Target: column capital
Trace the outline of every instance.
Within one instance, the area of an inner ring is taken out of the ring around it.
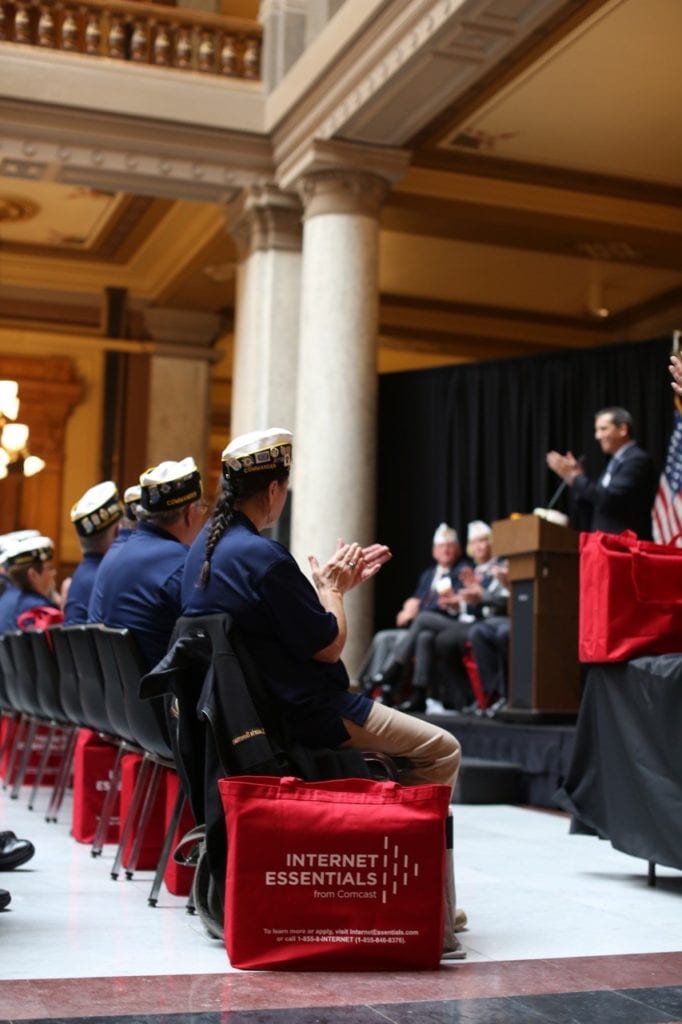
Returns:
[[[408,150],[326,140],[315,140],[279,168],[279,182],[284,187],[297,186],[305,205],[305,216],[310,217],[322,212],[347,212],[366,213],[376,216],[387,189],[407,171],[411,154]]]
[[[313,171],[301,178],[298,184],[298,189],[304,204],[304,218],[309,219],[320,214],[333,213],[361,214],[377,218],[388,188],[386,181],[376,175],[347,169]]]
[[[236,243],[241,260],[258,250],[300,251],[302,243],[301,204],[296,193],[283,191],[273,184],[252,185],[242,191],[239,197],[225,208],[225,221],[228,232]]]

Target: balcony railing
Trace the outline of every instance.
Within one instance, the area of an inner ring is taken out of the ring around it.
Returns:
[[[0,0],[0,40],[87,55],[183,70],[190,70],[244,79],[260,79],[261,27],[249,21],[158,4],[123,0],[89,0],[81,4],[66,0]]]

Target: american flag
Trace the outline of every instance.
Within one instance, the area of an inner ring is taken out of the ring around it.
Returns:
[[[674,414],[674,422],[665,465],[659,484],[652,511],[654,540],[660,543],[668,543],[674,536],[682,531],[682,414],[677,407]]]

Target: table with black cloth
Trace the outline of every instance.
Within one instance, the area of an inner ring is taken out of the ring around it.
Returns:
[[[619,851],[648,861],[650,881],[653,885],[655,863],[682,870],[682,654],[671,654],[618,663],[589,666],[578,718],[573,755],[564,786],[556,795],[556,802],[574,816],[572,831],[590,831],[607,840]]]

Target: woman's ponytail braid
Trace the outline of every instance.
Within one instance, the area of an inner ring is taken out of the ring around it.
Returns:
[[[222,479],[221,486],[222,493],[214,509],[207,535],[205,554],[205,559],[200,572],[199,585],[205,587],[208,581],[210,573],[210,563],[214,550],[222,536],[231,523],[234,513],[235,496],[231,479],[227,477]]]

